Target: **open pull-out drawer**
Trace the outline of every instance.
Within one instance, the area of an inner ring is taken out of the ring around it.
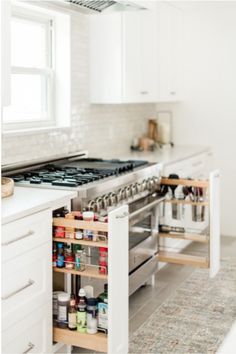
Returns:
[[[104,272],[100,273],[98,264],[84,263],[86,266],[84,270],[60,268],[54,267],[53,272],[63,274],[67,283],[67,292],[71,292],[67,280],[71,280],[71,275],[77,275],[86,279],[88,285],[92,285],[93,280],[108,282],[108,334],[100,332],[94,334],[82,333],[64,328],[54,327],[53,332],[53,340],[58,343],[54,346],[61,344],[76,346],[99,352],[106,352],[110,354],[123,354],[128,353],[128,261],[128,205],[123,205],[108,213],[108,222],[89,221],[73,220],[62,217],[53,219],[53,227],[64,227],[66,235],[66,228],[70,228],[70,233],[79,230],[89,230],[97,233],[98,239],[93,241],[53,237],[53,241],[80,245],[84,247],[97,248],[101,247],[108,249],[108,269]]]
[[[219,170],[211,172],[208,180],[199,180],[167,178],[163,177],[161,181],[162,189],[167,192],[169,189],[168,197],[165,199],[162,212],[162,225],[160,225],[159,240],[159,251],[157,257],[160,262],[188,265],[203,268],[209,268],[210,272],[210,277],[214,277],[219,270],[220,266],[220,191]],[[162,239],[169,239],[186,240],[205,244],[205,255],[199,255],[180,253],[166,249],[161,244]],[[179,194],[176,192],[179,188]]]

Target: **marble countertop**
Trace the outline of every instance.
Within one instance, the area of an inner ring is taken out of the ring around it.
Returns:
[[[200,154],[210,152],[212,148],[205,146],[174,146],[173,148],[169,147],[160,148],[152,152],[148,151],[138,152],[132,151],[128,148],[104,151],[104,153],[99,152],[99,156],[95,154],[89,155],[92,157],[98,157],[106,159],[110,159],[115,158],[123,160],[146,160],[150,162],[154,162],[161,163],[165,165],[173,164],[186,159],[191,158]]]
[[[76,197],[77,193],[75,192],[62,191],[45,189],[15,187],[13,195],[9,197],[2,199],[2,225],[13,221],[49,208],[59,208],[67,204],[72,198]]]

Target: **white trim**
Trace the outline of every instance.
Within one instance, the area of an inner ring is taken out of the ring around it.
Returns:
[[[30,128],[10,130],[4,131],[2,132],[5,138],[6,137],[12,138],[11,137],[22,135],[20,136],[27,135],[34,135],[47,133],[54,132],[66,131],[70,131],[70,126],[50,126],[46,127]]]

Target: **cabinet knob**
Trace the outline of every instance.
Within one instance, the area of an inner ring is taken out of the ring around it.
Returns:
[[[175,91],[171,91],[170,94],[172,95],[176,95],[176,92]]]
[[[140,94],[144,95],[148,94],[148,91],[141,91]]]

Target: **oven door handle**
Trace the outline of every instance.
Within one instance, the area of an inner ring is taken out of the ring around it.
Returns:
[[[133,219],[131,218],[135,217],[141,213],[148,210],[153,208],[157,205],[164,201],[166,197],[165,196],[157,198],[155,201],[154,201],[147,205],[146,205],[143,207],[130,214],[129,215],[129,219]]]

